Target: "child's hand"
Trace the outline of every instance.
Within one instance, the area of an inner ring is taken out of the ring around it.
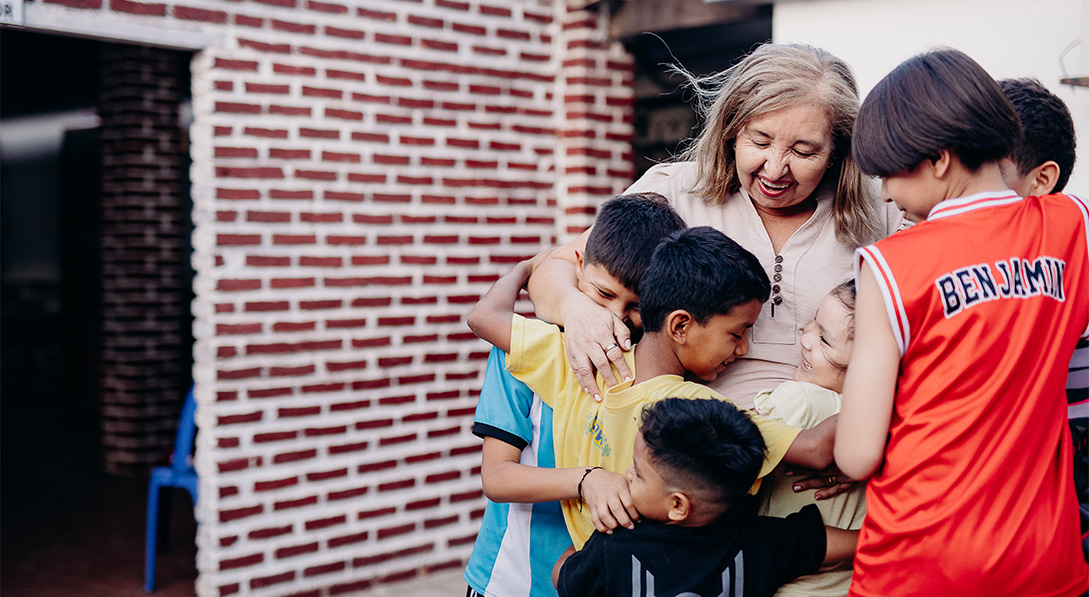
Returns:
[[[600,532],[609,534],[620,525],[630,529],[634,528],[634,521],[638,521],[639,515],[632,502],[626,476],[596,468],[584,478],[582,486],[584,502],[590,511],[594,526]]]
[[[581,387],[599,401],[601,397],[594,375],[594,371],[600,371],[608,387],[632,378],[631,374],[623,355],[625,351],[631,348],[630,331],[622,320],[613,313],[597,304],[583,293],[571,294],[564,303],[563,316],[565,335],[565,348],[572,368]],[[613,373],[610,362],[615,366],[619,374],[620,380]]]

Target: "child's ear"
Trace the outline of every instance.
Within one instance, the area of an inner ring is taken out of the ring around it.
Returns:
[[[685,310],[675,310],[666,315],[665,322],[665,329],[673,340],[678,343],[683,344],[687,341],[687,335],[694,321],[689,312]]]
[[[691,513],[692,506],[691,499],[684,493],[675,491],[671,493],[669,497],[670,501],[670,508],[668,512],[668,517],[669,521],[675,523],[682,522],[688,518]]]
[[[1059,177],[1060,169],[1057,163],[1053,161],[1046,161],[1029,172],[1027,178],[1030,182],[1031,186],[1028,190],[1030,196],[1043,196],[1051,193],[1054,189]]]
[[[929,160],[931,165],[933,176],[938,179],[943,178],[951,169],[953,162],[956,158],[951,150],[943,149],[934,157]]]

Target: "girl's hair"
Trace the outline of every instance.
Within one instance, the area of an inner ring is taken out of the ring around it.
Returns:
[[[903,62],[880,81],[868,95],[859,112],[855,127],[853,155],[860,168],[867,174],[884,177],[911,170],[927,159],[936,159],[941,150],[951,150],[970,171],[977,171],[984,163],[996,161],[1008,155],[1021,138],[1021,125],[1010,101],[992,77],[977,63],[961,51],[945,48],[917,55]]]
[[[855,327],[854,323],[855,319],[854,315],[857,295],[855,281],[852,279],[835,287],[829,294],[836,298],[846,309],[848,312],[847,326],[848,330],[847,340],[853,340]]]
[[[736,166],[735,144],[738,133],[755,118],[814,98],[821,103],[827,114],[834,144],[830,165],[821,183],[822,187],[835,185],[833,209],[837,240],[855,248],[881,237],[877,202],[872,187],[855,165],[851,150],[853,126],[859,106],[857,85],[850,67],[842,60],[821,49],[805,45],[781,45],[768,43],[761,46],[725,72],[699,78],[674,65],[672,71],[685,77],[695,96],[696,110],[705,124],[700,134],[679,158],[697,164],[697,177],[692,192],[707,199],[710,204],[717,205],[741,188]]]

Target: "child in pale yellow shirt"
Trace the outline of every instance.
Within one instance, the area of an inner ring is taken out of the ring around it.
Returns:
[[[833,289],[822,301],[813,320],[804,328],[800,343],[802,360],[794,375],[794,379],[757,395],[755,399],[755,409],[764,416],[803,429],[809,429],[840,412],[844,376],[853,348],[855,288],[853,279]],[[784,517],[799,510],[807,504],[816,503],[826,524],[843,529],[860,529],[865,515],[865,489],[862,484],[828,499],[815,499],[813,492],[795,492],[783,466],[779,466],[765,482],[760,494],[763,499],[760,515]],[[828,565],[815,574],[800,577],[782,586],[777,593],[776,597],[829,597],[847,595],[853,573],[849,562]],[[840,480],[831,475],[828,479],[830,486]]]

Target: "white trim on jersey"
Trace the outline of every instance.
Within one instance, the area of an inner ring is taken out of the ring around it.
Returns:
[[[927,220],[935,220],[972,211],[981,208],[1000,206],[1018,202],[1024,199],[1016,194],[1011,195],[1012,191],[1002,192],[985,192],[957,198],[944,200],[940,202],[933,208],[928,216]]]
[[[534,503],[510,503],[506,519],[507,525],[496,556],[493,569],[530,571],[531,567],[529,549],[512,549],[508,546],[530,546],[530,528]],[[530,595],[532,575],[528,573],[522,574],[492,574],[484,591],[485,596],[498,595]]]
[[[898,286],[884,257],[875,245],[857,249],[856,255],[869,264],[882,295],[892,331],[898,346],[901,358],[905,354],[907,345],[910,341],[910,328]],[[859,277],[861,262],[856,259],[856,281]]]

